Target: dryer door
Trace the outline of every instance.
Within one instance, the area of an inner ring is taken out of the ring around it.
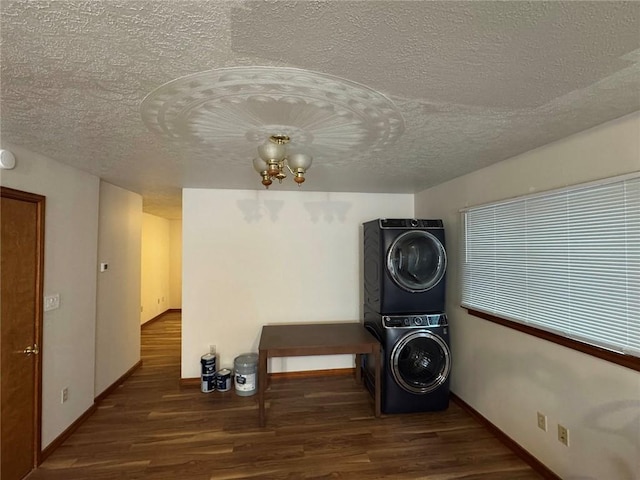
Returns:
[[[389,274],[395,283],[404,290],[414,293],[427,291],[439,283],[445,275],[447,262],[445,249],[441,242],[431,233],[420,230],[411,230],[398,235],[387,252],[386,267]]]
[[[426,330],[415,330],[400,339],[393,348],[391,355],[391,370],[396,383],[408,392],[420,394],[426,394],[436,389],[446,381],[449,375],[451,367],[450,350],[447,344],[441,337]]]

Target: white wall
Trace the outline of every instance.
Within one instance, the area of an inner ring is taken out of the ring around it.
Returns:
[[[169,308],[174,309],[182,309],[182,220],[170,220],[170,262],[169,271],[170,293],[170,299]]]
[[[3,145],[15,154],[17,161],[15,170],[2,170],[1,185],[46,196],[44,290],[45,295],[60,294],[60,309],[44,312],[42,361],[43,365],[42,447],[44,448],[92,405],[94,398],[94,351],[96,300],[96,277],[98,222],[99,178],[16,146]],[[68,386],[69,398],[65,404],[60,404],[61,390]]]
[[[144,213],[142,217],[142,259],[141,282],[141,301],[142,310],[139,314],[140,318],[140,325],[163,313],[170,308],[170,276],[171,258],[170,247],[171,243],[170,226],[171,222],[167,219]]]
[[[605,479],[630,480],[640,478],[640,373],[604,361],[469,315],[460,306],[460,281],[458,256],[459,210],[469,206],[640,170],[640,114],[634,114],[494,165],[422,192],[415,197],[415,209],[417,217],[444,218],[449,258],[447,309],[451,326],[453,360],[451,390],[564,479],[596,480]],[[570,431],[570,448],[557,441],[557,423],[565,425]],[[536,411],[548,414],[549,428],[546,433],[536,427]]]
[[[184,189],[183,194],[183,295],[182,378],[197,377],[200,371],[199,357],[208,351],[210,344],[216,344],[220,366],[232,366],[234,357],[248,351],[257,351],[261,328],[264,324],[330,321],[359,321],[362,307],[361,252],[362,222],[381,217],[413,217],[413,195],[394,195],[310,192],[306,191],[282,192],[275,187],[268,191]],[[272,359],[271,371],[291,371],[313,369],[347,368],[353,366],[353,356],[317,357]]]
[[[96,334],[95,345],[96,357],[95,380],[95,395],[97,396],[116,381],[140,360],[140,328],[139,324],[141,261],[142,196],[104,182],[100,182],[100,194],[98,257],[98,263],[108,263],[108,270],[97,273],[98,291],[96,313]]]

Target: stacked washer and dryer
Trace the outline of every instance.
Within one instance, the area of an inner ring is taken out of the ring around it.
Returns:
[[[448,325],[445,313],[445,278],[447,263],[443,222],[440,220],[410,219],[377,219],[363,224],[364,254],[364,325],[382,344],[382,409],[384,413],[398,413],[442,410],[448,408],[451,361]],[[369,390],[373,393],[374,379],[373,356],[363,357],[364,380]]]

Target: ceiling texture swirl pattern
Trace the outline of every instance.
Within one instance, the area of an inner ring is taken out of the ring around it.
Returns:
[[[640,2],[319,1],[107,0],[3,0],[0,4],[0,140],[3,148],[22,147],[100,176],[104,180],[143,195],[145,212],[179,219],[182,187],[263,189],[251,163],[257,148],[271,134],[289,134],[293,146],[302,146],[314,153],[314,161],[301,191],[413,193],[640,109]],[[297,186],[284,183],[273,187],[289,191]]]

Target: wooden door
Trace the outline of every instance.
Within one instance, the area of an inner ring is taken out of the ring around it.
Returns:
[[[0,345],[1,369],[0,477],[4,480],[21,480],[37,465],[40,456],[41,376],[42,320],[43,236],[45,199],[41,196],[0,187],[0,250],[1,254],[0,273]]]

